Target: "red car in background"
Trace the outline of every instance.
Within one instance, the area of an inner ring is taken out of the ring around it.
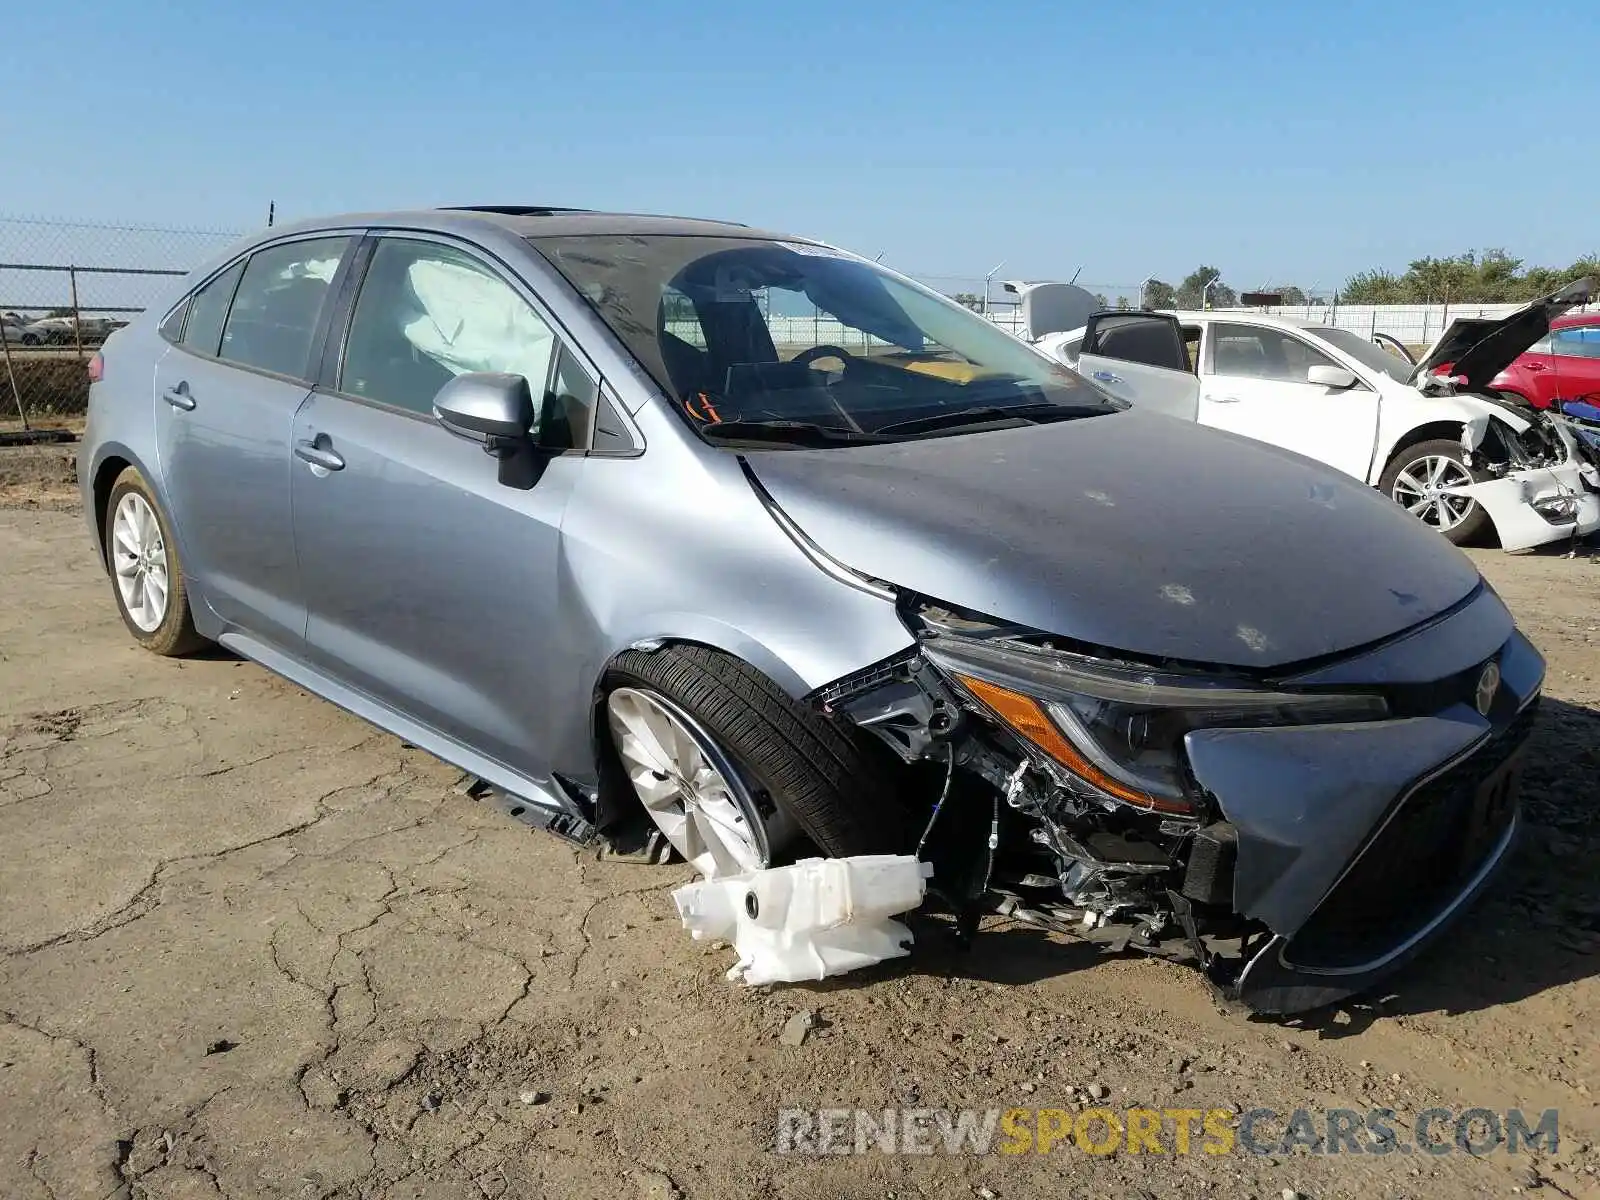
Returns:
[[[1491,388],[1526,400],[1537,408],[1548,408],[1555,399],[1595,401],[1600,398],[1600,312],[1559,317],[1552,321],[1550,332],[1531,346],[1491,381]]]

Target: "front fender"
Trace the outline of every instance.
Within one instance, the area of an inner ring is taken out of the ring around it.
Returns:
[[[609,667],[628,647],[678,641],[703,644],[737,657],[762,672],[796,700],[831,681],[889,657],[914,644],[896,609],[893,596],[819,560],[815,547],[803,547],[762,502],[735,456],[712,452],[700,457],[658,436],[642,460],[590,460],[563,517],[559,620],[564,633],[561,669],[550,673],[566,694],[551,697],[552,769],[578,778],[595,776],[595,696]]]

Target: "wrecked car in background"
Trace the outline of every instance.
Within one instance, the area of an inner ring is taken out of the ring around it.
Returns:
[[[1246,311],[1096,314],[1064,332],[1060,324],[1033,325],[1037,347],[1082,371],[1112,393],[1146,407],[1283,447],[1326,463],[1374,486],[1454,542],[1469,542],[1492,527],[1504,549],[1520,549],[1600,530],[1600,461],[1557,411],[1542,411],[1504,399],[1495,382],[1507,365],[1548,333],[1553,318],[1590,298],[1594,284],[1585,278],[1498,321],[1457,320],[1415,365],[1348,330]]]
[[[817,242],[707,221],[514,208],[356,215],[280,228],[242,243],[188,279],[169,303],[114,334],[96,359],[79,469],[87,522],[131,637],[157,654],[183,654],[217,641],[478,776],[506,797],[510,814],[578,841],[645,849],[659,835],[708,879],[732,879],[817,852],[855,864],[841,871],[803,864],[742,896],[683,898],[702,933],[746,914],[773,946],[790,926],[833,924],[817,972],[896,954],[904,942],[888,915],[925,889],[969,932],[994,907],[1042,925],[1197,962],[1224,993],[1265,1011],[1295,1011],[1360,991],[1429,941],[1484,888],[1517,831],[1516,763],[1540,693],[1544,664],[1468,558],[1368,487],[1325,465],[1130,407],[966,309],[887,269]],[[870,929],[845,934],[857,878],[882,880]]]

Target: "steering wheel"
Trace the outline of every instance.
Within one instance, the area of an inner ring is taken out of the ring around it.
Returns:
[[[828,344],[819,344],[806,349],[792,359],[792,363],[808,367],[814,362],[824,358],[837,357],[843,363],[844,375],[848,374],[857,358],[839,346]],[[828,389],[827,393],[829,401],[849,427],[857,432],[863,432],[862,427],[855,418]]]
[[[805,366],[824,358],[838,357],[847,370],[854,361],[855,357],[843,348],[829,344],[821,344],[810,347],[794,357],[791,362]]]

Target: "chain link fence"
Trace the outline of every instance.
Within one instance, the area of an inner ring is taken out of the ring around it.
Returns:
[[[71,222],[0,215],[0,409],[0,421],[27,426],[83,413],[88,398],[87,360],[109,334],[149,306],[162,301],[185,274],[239,236],[238,231]]]

